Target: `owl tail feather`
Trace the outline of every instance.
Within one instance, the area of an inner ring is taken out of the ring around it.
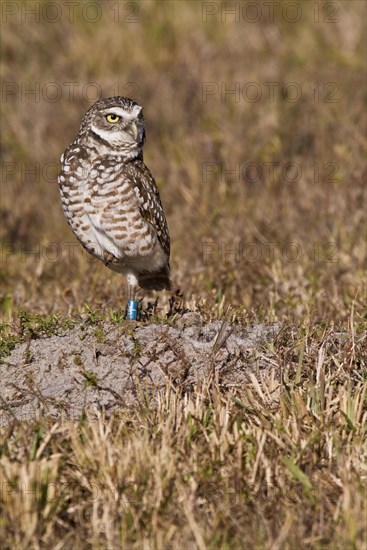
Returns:
[[[172,288],[172,284],[170,276],[170,269],[169,265],[164,265],[160,271],[154,272],[147,272],[145,271],[138,274],[138,282],[140,287],[146,290],[169,290]]]

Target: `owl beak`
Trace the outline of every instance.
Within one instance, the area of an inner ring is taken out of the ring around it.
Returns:
[[[140,144],[144,139],[144,128],[133,121],[134,122],[131,122],[127,129],[127,132]]]
[[[136,140],[137,140],[138,134],[138,128],[135,122],[131,122],[128,127],[127,129],[127,133],[128,133]]]

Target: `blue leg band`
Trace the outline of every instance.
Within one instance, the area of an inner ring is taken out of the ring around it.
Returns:
[[[129,320],[136,320],[137,318],[138,306],[138,302],[135,300],[128,300],[126,315],[126,319]]]

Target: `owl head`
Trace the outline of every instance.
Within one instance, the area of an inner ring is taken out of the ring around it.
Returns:
[[[83,135],[86,139],[101,142],[102,140],[104,146],[116,151],[137,154],[141,152],[145,139],[145,131],[143,113],[143,108],[134,101],[128,98],[120,96],[116,96],[98,100],[86,113],[82,121],[79,135]]]

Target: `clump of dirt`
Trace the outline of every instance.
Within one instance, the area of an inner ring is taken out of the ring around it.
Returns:
[[[241,387],[248,379],[248,373],[254,368],[269,368],[269,363],[258,357],[256,351],[275,337],[280,330],[280,324],[267,325],[261,324],[244,327],[232,325],[225,321],[205,322],[199,313],[189,312],[177,319],[173,325],[127,323],[120,325],[105,323],[97,327],[84,323],[60,334],[19,344],[0,366],[0,423],[4,424],[12,420],[26,420],[35,418],[39,413],[40,409],[51,417],[79,418],[85,409],[95,408],[110,411],[129,406],[153,396],[166,387],[168,381],[176,387],[189,391],[200,381],[217,374],[223,387]]]

